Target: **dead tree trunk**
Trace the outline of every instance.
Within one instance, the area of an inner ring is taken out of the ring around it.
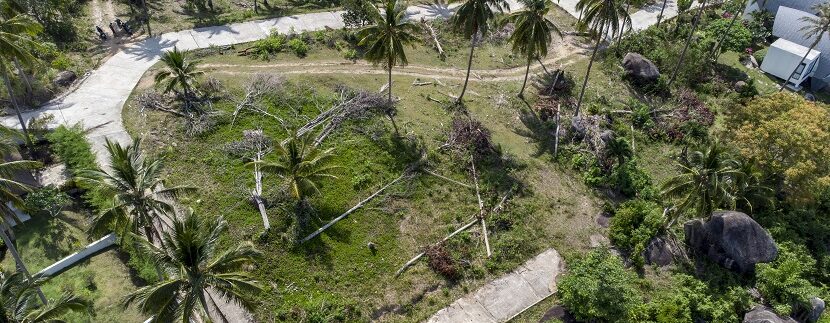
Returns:
[[[439,58],[442,60],[446,59],[446,55],[439,40],[438,39],[437,34],[432,25],[428,23],[422,18],[421,22],[425,27],[433,41],[434,46],[437,51],[439,55]]]
[[[254,161],[254,170],[255,188],[252,193],[252,197],[258,209],[263,221],[264,228],[267,232],[270,228],[270,224],[268,216],[266,212],[264,203],[262,197],[262,177],[263,175],[260,169],[259,164],[261,162],[263,155],[263,151],[261,145],[256,153],[256,157]]]
[[[491,250],[489,244],[487,229],[485,221],[485,213],[482,199],[481,198],[477,175],[475,165],[475,156],[471,153],[471,162],[476,194],[479,207],[479,213],[478,218],[481,223],[482,227],[482,232],[485,244],[488,259],[491,255]]]
[[[559,141],[561,118],[561,104],[557,106],[556,123],[554,150],[554,156],[555,158],[558,154],[558,149]]]

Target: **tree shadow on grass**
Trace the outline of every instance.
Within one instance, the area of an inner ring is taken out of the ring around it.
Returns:
[[[513,130],[514,133],[527,139],[536,144],[536,151],[530,156],[538,158],[546,154],[554,155],[555,149],[555,134],[556,132],[555,125],[541,119],[532,111],[528,104],[528,109],[521,109],[518,111],[519,119],[525,127],[524,129],[516,127]],[[561,144],[562,138],[559,139]]]

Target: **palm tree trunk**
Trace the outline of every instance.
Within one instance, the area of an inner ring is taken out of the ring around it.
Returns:
[[[390,59],[388,69],[388,98],[389,110],[388,108],[387,116],[390,120],[393,126],[396,136],[400,137],[400,133],[393,116],[392,113],[393,100],[392,95],[392,59]]]
[[[520,91],[518,95],[518,97],[523,99],[524,97],[524,93],[523,95],[526,86],[529,73],[529,70],[532,60],[533,59],[529,57],[527,62],[526,71],[522,86]]]
[[[456,101],[456,103],[461,103],[467,87],[471,70],[471,66],[475,47],[477,38],[477,33],[474,33],[472,37],[470,53],[469,52],[468,65],[465,80],[462,90],[459,96]]]
[[[22,66],[17,58],[15,58],[14,61],[15,66],[18,72],[18,73],[23,80],[26,87],[27,93],[27,99],[30,103],[31,102],[33,97],[33,90],[31,85],[31,81],[28,74],[25,72]]]
[[[253,8],[255,13],[258,13],[258,7],[257,0],[253,0]]]
[[[146,0],[142,0],[143,12],[145,22],[148,33],[149,36],[152,37],[152,33],[150,25],[149,11],[148,9]]]
[[[588,81],[593,63],[594,63],[595,57],[597,53],[603,39],[602,35],[603,35],[604,31],[601,31],[598,36],[597,42],[590,59],[586,74],[581,91],[579,97],[575,112],[575,116],[578,117],[583,100]],[[602,27],[605,28],[605,26]]]
[[[9,251],[12,255],[15,261],[18,268],[25,276],[30,283],[32,281],[32,277],[30,274],[18,252],[8,235],[7,229],[11,232],[11,228],[4,222],[0,230],[0,234]],[[39,286],[34,286],[37,292],[40,299],[45,306],[48,302],[45,296]]]
[[[797,70],[800,65],[804,62],[809,54],[817,45],[820,41],[823,36],[824,33],[822,33],[821,32],[811,46],[795,67],[793,70],[781,84],[779,90],[779,92],[783,91],[787,83],[792,76]]]
[[[733,17],[724,33],[714,46],[707,60],[708,61],[712,61],[716,57],[717,53],[720,49],[721,45],[731,36],[730,32],[732,28],[736,22],[739,15],[737,11]]]
[[[544,64],[541,60],[539,56],[537,56],[536,59],[537,61],[543,69],[546,74],[550,72],[548,70]]]
[[[693,21],[692,29],[689,34],[687,38],[686,43],[682,52],[678,63],[674,70],[670,79],[667,86],[670,89],[678,74],[680,67],[682,66],[688,49],[697,27],[700,20],[701,15],[706,5],[707,0],[703,0],[699,9]]]
[[[621,44],[623,37],[625,29],[626,22],[624,18],[621,26],[620,33],[618,39],[618,45]],[[628,0],[626,6],[626,13],[630,10],[631,2],[631,0]]]
[[[25,143],[27,147],[31,149],[32,145],[30,136],[18,104],[15,98],[13,90],[8,74],[6,66],[1,66],[4,64],[0,64],[0,69],[2,70],[2,74],[3,80],[7,89],[8,94],[13,107],[14,107],[16,114],[20,123],[23,134],[25,138]]]
[[[665,9],[667,5],[667,1],[669,0],[664,0],[661,9],[659,16],[658,14],[658,19],[656,23],[656,27],[660,28],[659,27],[662,20]]]

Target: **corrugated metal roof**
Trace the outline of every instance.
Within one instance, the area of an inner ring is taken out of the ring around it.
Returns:
[[[805,47],[810,47],[816,38],[805,38],[801,29],[807,24],[800,19],[803,17],[816,17],[806,12],[788,7],[781,6],[778,10],[773,28],[773,35]],[[830,75],[830,46],[830,37],[825,34],[815,49],[822,53],[822,58],[816,71],[815,77],[824,78]]]
[[[770,45],[773,47],[779,48],[793,54],[803,58],[807,52],[809,48],[805,46],[800,45],[787,40],[783,38],[780,38]],[[810,61],[814,60],[817,56],[821,55],[821,52],[814,49],[807,56],[807,60]]]
[[[780,7],[786,7],[795,9],[807,12],[814,13],[812,7],[827,0],[757,0],[757,3],[762,5],[769,11],[774,14],[776,14]]]

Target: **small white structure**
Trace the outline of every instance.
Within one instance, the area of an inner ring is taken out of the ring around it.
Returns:
[[[819,62],[821,53],[815,49],[808,52],[809,48],[790,41],[783,38],[779,38],[770,46],[761,66],[762,70],[779,78],[788,80],[787,86],[799,91],[803,82],[814,75],[817,66]],[[806,59],[799,65],[798,65],[806,54]]]

